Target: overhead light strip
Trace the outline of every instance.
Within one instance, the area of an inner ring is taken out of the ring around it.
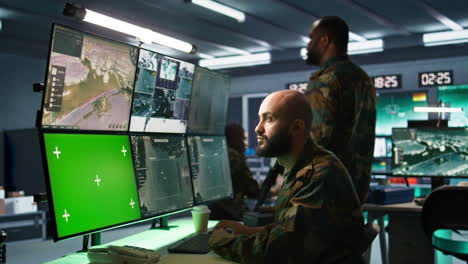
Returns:
[[[383,44],[383,40],[381,39],[374,39],[376,40],[371,40],[358,42],[354,42],[348,43],[348,54],[352,55],[355,54],[372,53],[376,52],[380,52],[384,50]]]
[[[210,0],[191,0],[192,3],[211,10],[218,13],[231,17],[235,19],[239,22],[241,23],[245,22],[245,14],[242,12],[232,8]]]
[[[463,108],[455,107],[452,108],[448,107],[413,107],[413,111],[416,112],[428,112],[447,113],[461,113],[463,112]]]
[[[206,67],[210,69],[217,69],[230,68],[250,66],[256,65],[271,64],[271,54],[267,52],[268,53],[261,53],[249,55],[241,56],[237,56],[223,57],[212,59],[205,59],[199,61],[199,66]]]
[[[424,46],[431,46],[444,45],[460,43],[468,42],[468,30],[462,30],[458,31],[450,31],[433,33],[429,33],[423,34],[423,40]]]
[[[357,41],[366,41],[368,40],[364,37],[355,33],[351,32],[349,32],[349,39],[351,39]]]

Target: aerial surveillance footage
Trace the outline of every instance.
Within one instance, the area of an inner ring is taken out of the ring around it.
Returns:
[[[76,234],[131,221],[141,218],[139,202],[136,185],[129,137],[121,135],[65,134],[44,133],[44,138],[48,172],[58,237],[62,238]]]
[[[230,175],[229,164],[227,153],[227,144],[224,136],[188,136],[188,143],[191,168],[193,180],[193,187],[196,201],[200,203],[228,197],[232,195],[232,184]]]
[[[395,128],[393,131],[393,175],[430,176],[468,177],[468,128],[450,128],[428,129],[405,129]]]
[[[137,185],[141,208],[142,217],[152,216],[160,214],[190,207],[193,205],[193,193],[189,167],[185,137],[182,135],[159,135],[155,136],[131,136],[133,156],[134,156]]]
[[[50,55],[42,121],[43,127],[50,128],[80,129],[85,130],[103,130],[124,131],[128,130],[128,118],[131,104],[138,51],[135,47],[84,33],[60,26],[54,26],[52,47]]]
[[[130,131],[139,132],[183,133],[185,133],[187,124],[195,65],[185,62],[169,58],[151,51],[141,50],[138,65],[132,114],[131,118]]]

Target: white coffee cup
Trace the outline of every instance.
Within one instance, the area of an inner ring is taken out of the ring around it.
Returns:
[[[208,221],[210,212],[211,212],[207,206],[194,206],[191,212],[192,214],[193,225],[194,223],[194,229],[195,233],[206,233],[208,230]]]

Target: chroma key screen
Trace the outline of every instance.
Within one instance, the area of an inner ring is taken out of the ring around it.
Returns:
[[[139,199],[134,172],[131,147],[129,137],[124,135],[89,135],[44,133],[44,140],[57,230],[58,239],[81,233],[131,221],[141,218]]]

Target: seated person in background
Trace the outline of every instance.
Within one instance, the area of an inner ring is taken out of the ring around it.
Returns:
[[[225,127],[226,138],[228,147],[228,151],[230,170],[232,181],[234,198],[215,202],[209,204],[211,212],[210,217],[213,219],[227,219],[240,221],[242,218],[242,214],[248,209],[244,203],[244,197],[253,198],[257,198],[259,191],[259,187],[257,182],[252,176],[250,169],[247,165],[244,153],[246,149],[246,138],[244,129],[239,124],[231,124]]]
[[[346,169],[334,154],[317,145],[309,136],[312,119],[311,109],[306,97],[301,93],[290,90],[271,93],[262,103],[259,110],[260,121],[256,128],[258,144],[257,152],[258,156],[277,157],[279,164],[285,168],[283,185],[278,195],[274,223],[260,227],[248,227],[233,221],[226,220],[218,222],[209,241],[210,247],[218,254],[227,259],[243,263],[334,263],[347,260],[357,254],[355,248],[364,233],[364,225],[359,198]]]

